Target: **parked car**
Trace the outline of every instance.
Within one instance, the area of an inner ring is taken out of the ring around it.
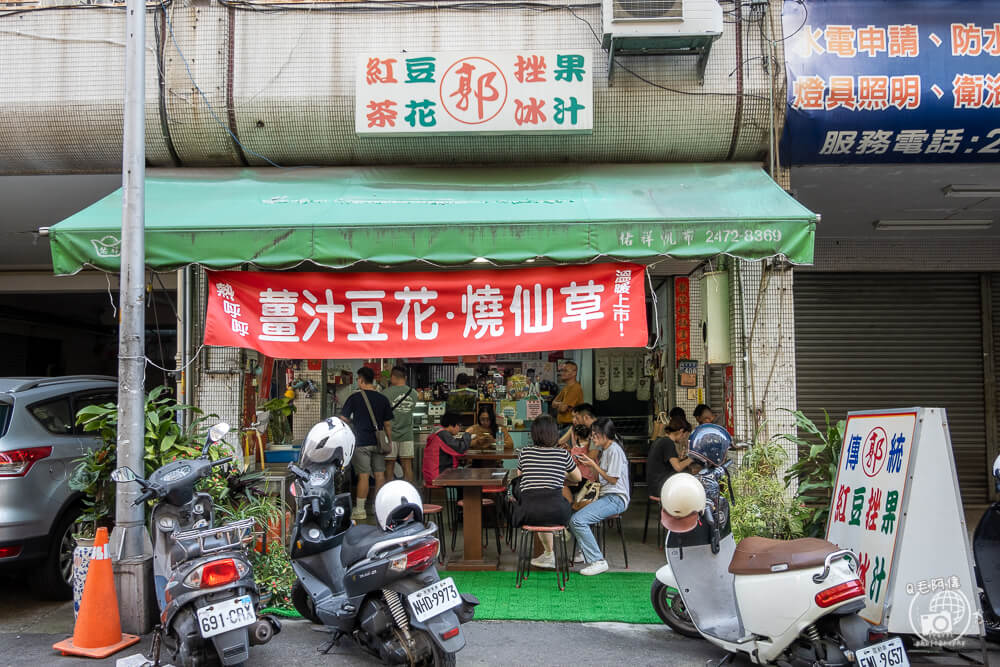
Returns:
[[[83,407],[117,402],[117,383],[114,377],[80,375],[46,378],[0,378],[0,570],[29,569],[32,584],[41,595],[55,599],[68,599],[72,592],[70,581],[74,546],[73,525],[82,512],[81,496],[67,486],[75,461],[87,451],[100,445],[100,439],[91,433],[85,433],[75,424],[75,415]]]

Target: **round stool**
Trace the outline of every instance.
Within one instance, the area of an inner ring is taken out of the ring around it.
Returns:
[[[439,515],[439,517],[443,517],[443,508],[441,505],[431,504],[423,504],[423,514],[425,518],[428,516]],[[446,558],[446,540],[443,539],[442,532],[442,527],[438,527],[438,532],[440,547],[438,557],[439,563],[444,563]]]
[[[553,545],[555,560],[555,569],[557,576],[557,584],[560,591],[564,591],[569,578],[569,564],[564,537],[566,527],[561,525],[547,526],[522,525],[519,529],[517,540],[517,550],[518,556],[515,588],[520,588],[523,580],[527,579],[530,572],[533,547],[533,541],[535,533],[550,533],[553,538]]]

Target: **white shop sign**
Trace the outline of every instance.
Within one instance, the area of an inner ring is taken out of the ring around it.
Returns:
[[[945,411],[940,408],[913,408],[905,409],[849,413],[828,520],[827,540],[854,551],[859,558],[866,595],[866,608],[859,614],[871,623],[887,625],[890,632],[916,634],[929,644],[949,644],[966,635],[979,635],[981,616],[964,514],[961,502]]]
[[[591,133],[593,125],[593,61],[591,50],[528,50],[513,51],[389,52],[360,54],[356,62],[355,127],[358,135],[436,134]]]

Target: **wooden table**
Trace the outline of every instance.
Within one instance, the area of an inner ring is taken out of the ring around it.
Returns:
[[[481,537],[482,527],[482,488],[501,486],[507,471],[501,468],[452,468],[444,471],[434,480],[433,485],[437,487],[454,487],[464,489],[463,502],[463,530],[464,558],[460,560],[456,558],[449,562],[448,569],[461,570],[497,570],[498,562],[486,562],[483,558]]]

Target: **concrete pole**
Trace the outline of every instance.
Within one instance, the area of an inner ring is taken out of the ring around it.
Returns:
[[[145,146],[145,0],[126,0],[126,57],[123,154],[123,207],[120,297],[121,313],[119,348],[117,463],[144,475],[144,433],[145,309],[144,184]],[[132,505],[140,490],[136,484],[117,485],[115,526],[111,542],[123,632],[141,635],[151,630],[153,621],[152,550],[144,522],[144,507]]]

